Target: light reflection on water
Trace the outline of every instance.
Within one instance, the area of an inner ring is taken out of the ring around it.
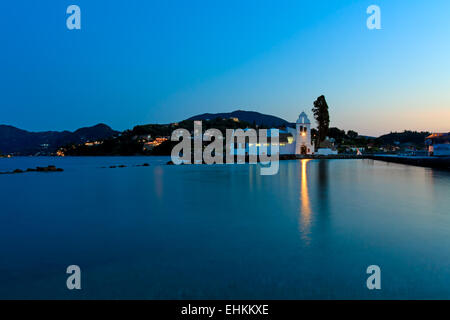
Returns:
[[[308,191],[307,165],[310,160],[309,159],[301,160],[301,179],[300,198],[301,202],[300,221],[300,231],[303,241],[304,239],[308,244],[310,240],[309,236],[310,230],[309,230],[311,222],[311,210]]]

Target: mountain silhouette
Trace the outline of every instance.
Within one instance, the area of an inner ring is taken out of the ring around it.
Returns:
[[[264,114],[258,112],[252,111],[237,110],[232,112],[226,113],[206,113],[194,116],[185,120],[210,120],[218,118],[222,118],[226,119],[233,118],[237,118],[240,120],[253,124],[253,123],[260,126],[274,127],[289,126],[293,124],[281,118],[275,116]]]
[[[47,154],[56,152],[57,148],[69,144],[79,144],[88,141],[94,141],[109,138],[119,133],[104,124],[98,124],[94,126],[81,128],[73,132],[67,131],[57,131],[31,132],[7,125],[0,125],[0,154],[32,155],[39,154]]]

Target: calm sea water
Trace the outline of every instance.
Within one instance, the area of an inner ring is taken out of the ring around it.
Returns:
[[[167,158],[130,157],[24,158],[0,159],[0,171],[54,164],[65,169],[63,173],[31,173],[0,176],[0,298],[60,298],[64,299],[123,298],[158,299],[211,298],[259,299],[360,298],[365,299],[450,298],[450,172],[367,160],[341,160],[281,161],[278,176],[260,176],[258,165],[166,166]],[[82,272],[82,290],[66,290],[66,267],[73,264],[80,265]],[[366,267],[374,264],[380,266],[382,291],[369,291],[366,287]],[[126,168],[106,169],[102,166],[125,164]],[[150,167],[131,167],[145,162],[151,163]]]

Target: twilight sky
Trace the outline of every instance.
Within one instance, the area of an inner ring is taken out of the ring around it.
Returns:
[[[258,111],[294,121],[303,109],[311,116],[312,103],[318,95],[325,94],[330,108],[331,126],[356,130],[361,134],[374,135],[407,129],[450,132],[450,1],[446,0],[317,0],[313,1],[299,0],[168,0],[150,1],[126,0],[47,0],[39,1],[9,0],[0,2],[0,124],[7,124],[34,131],[74,129],[103,122],[118,130],[124,130],[138,124],[175,122],[199,113],[232,111],[238,109]],[[81,7],[82,30],[66,29],[66,7],[75,3]],[[382,30],[368,30],[366,26],[366,8],[372,4],[380,5]]]

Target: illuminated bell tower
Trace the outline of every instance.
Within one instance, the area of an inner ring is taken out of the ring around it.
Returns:
[[[296,145],[295,154],[300,155],[313,154],[314,150],[311,141],[311,124],[305,112],[302,112],[299,117],[296,123]]]

